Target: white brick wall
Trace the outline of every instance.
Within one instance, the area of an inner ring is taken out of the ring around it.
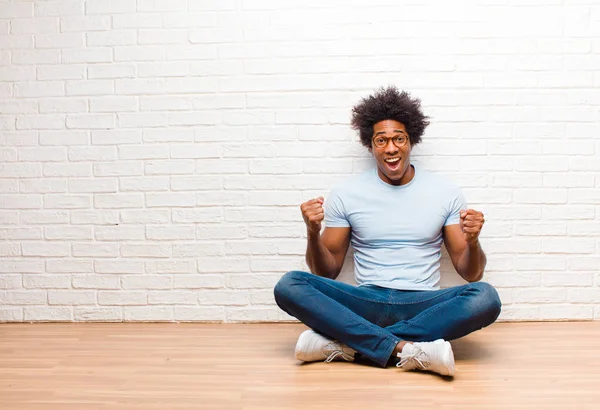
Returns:
[[[594,0],[466,0],[451,2],[439,0],[301,0],[60,0],[0,0],[0,321],[256,321],[289,320],[274,304],[271,288],[285,271],[304,268],[305,231],[297,205],[313,196],[326,195],[333,184],[372,165],[348,125],[351,106],[378,86],[395,84],[421,98],[432,123],[414,154],[414,160],[459,182],[472,206],[483,211],[488,221],[481,237],[489,259],[486,279],[498,288],[504,303],[503,320],[600,319],[600,5]],[[460,283],[444,256],[444,285]],[[349,263],[341,279],[351,280]]]

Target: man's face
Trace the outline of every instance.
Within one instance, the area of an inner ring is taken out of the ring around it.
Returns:
[[[403,123],[393,120],[385,120],[374,124],[371,145],[371,150],[377,162],[379,176],[383,181],[392,185],[403,185],[407,183],[412,179],[413,173],[410,167],[410,159],[411,147],[408,134]]]

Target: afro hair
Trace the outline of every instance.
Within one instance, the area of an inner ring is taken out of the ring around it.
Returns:
[[[353,129],[358,130],[362,144],[367,148],[371,149],[374,124],[386,120],[394,120],[404,124],[409,136],[410,142],[413,146],[419,143],[426,127],[429,125],[428,117],[424,115],[421,109],[421,101],[416,98],[411,98],[410,94],[405,91],[400,92],[395,86],[390,86],[386,88],[381,88],[374,94],[362,99],[358,104],[353,107],[351,123]]]

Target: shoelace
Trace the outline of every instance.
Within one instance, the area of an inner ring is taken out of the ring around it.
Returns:
[[[404,354],[400,356],[400,361],[395,365],[398,367],[404,367],[404,365],[408,363],[412,363],[421,370],[425,370],[430,364],[429,356],[421,349],[417,346],[413,346],[413,352],[410,354]]]
[[[325,346],[323,350],[325,354],[329,351],[332,351],[324,362],[328,363],[332,361],[341,356],[345,360],[351,362],[354,358],[350,355],[344,352],[336,342],[330,342]]]

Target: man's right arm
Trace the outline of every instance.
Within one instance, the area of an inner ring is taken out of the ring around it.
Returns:
[[[325,228],[323,234],[315,233],[308,233],[308,239],[306,255],[306,261],[312,272],[319,276],[335,279],[340,274],[349,245],[350,233],[351,228]]]
[[[307,201],[301,205],[302,215],[307,227],[307,243],[306,260],[307,264],[313,273],[328,278],[334,279],[339,275],[349,246],[350,235],[351,227],[335,228],[326,228],[322,234],[320,233],[321,229],[321,224],[324,218],[324,211],[322,206],[325,199],[321,197]]]

